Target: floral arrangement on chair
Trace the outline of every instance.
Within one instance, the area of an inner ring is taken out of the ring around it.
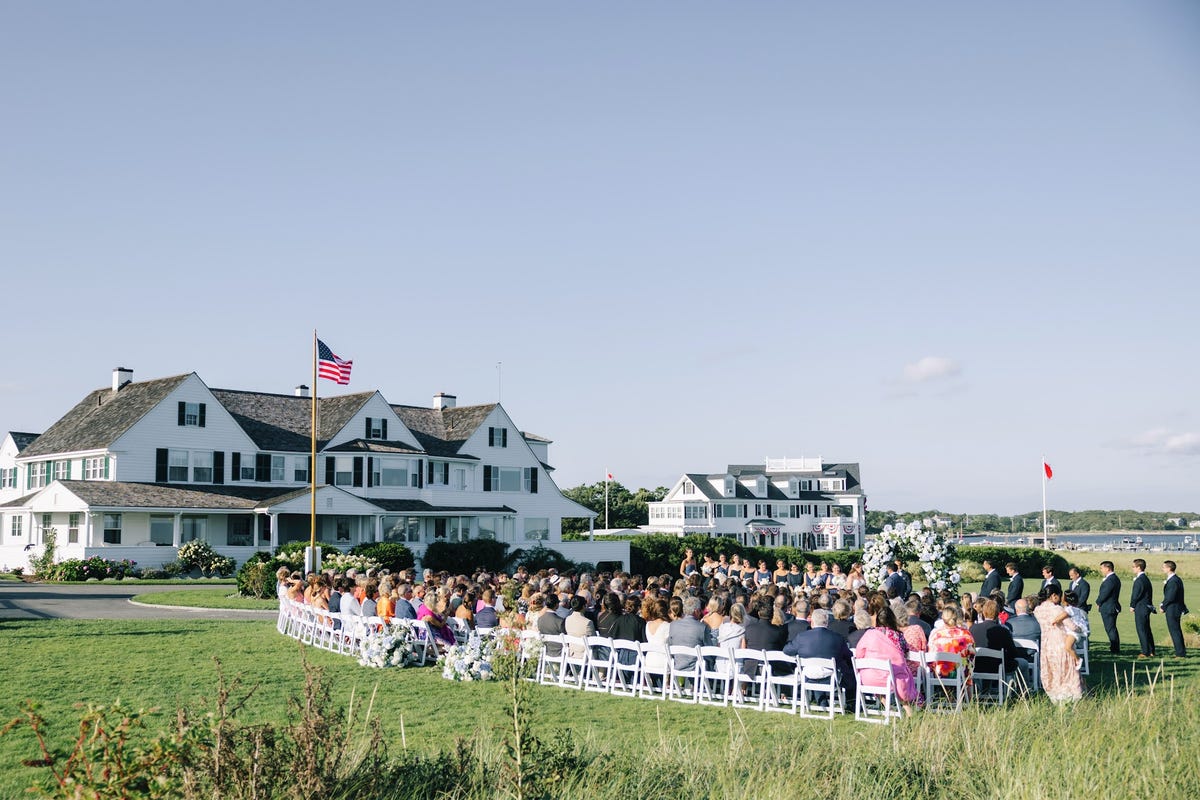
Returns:
[[[396,667],[404,667],[419,661],[418,646],[411,625],[412,620],[393,619],[390,625],[383,626],[381,630],[369,631],[360,644],[358,661],[360,665],[377,668]]]
[[[492,645],[490,639],[478,640],[474,639],[465,645],[457,645],[447,648],[439,657],[437,663],[442,669],[443,678],[456,681],[468,682],[492,680],[494,677],[490,660]]]

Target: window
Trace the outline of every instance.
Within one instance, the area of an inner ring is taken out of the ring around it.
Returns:
[[[443,486],[449,484],[449,466],[448,462],[440,462],[431,460],[428,465],[427,481],[430,486]]]
[[[366,419],[366,439],[386,439],[386,420],[379,418],[367,418]]]
[[[382,517],[383,535],[384,541],[393,542],[420,542],[420,518],[415,517],[395,516],[386,515]]]
[[[119,513],[107,513],[103,515],[103,542],[106,544],[120,544],[122,533],[122,515]]]
[[[349,518],[345,517],[338,517],[336,520],[336,541],[347,543],[351,541],[351,526]]]
[[[518,492],[522,490],[524,479],[523,469],[519,468],[504,468],[496,466],[485,466],[483,491]]]
[[[495,540],[497,537],[497,518],[493,517],[480,517],[478,520],[478,535],[480,539]]]
[[[281,482],[286,480],[286,461],[285,456],[279,455],[271,455],[271,481],[277,481]]]
[[[246,481],[256,481],[256,454],[246,454],[242,453],[240,457],[239,465],[240,479]]]
[[[398,459],[380,458],[375,461],[374,466],[375,473],[372,480],[376,486],[391,486],[404,487],[409,485],[409,474],[408,469],[409,463],[407,459]]]
[[[527,540],[545,541],[549,539],[549,529],[548,518],[526,518],[524,522],[524,538]]]
[[[693,482],[689,480],[685,480],[682,485],[681,493],[685,495],[690,495],[695,494],[695,486]]]
[[[159,546],[172,546],[174,535],[174,520],[173,516],[167,515],[151,515],[150,520],[150,541]]]
[[[10,530],[10,535],[15,538],[19,538],[23,536],[23,517],[19,515],[15,515],[11,517]]]
[[[168,473],[167,478],[169,482],[187,482],[189,473],[189,455],[188,451],[180,450],[170,450],[168,454]]]
[[[80,513],[70,513],[68,516],[68,543],[75,544],[79,542]]]
[[[84,459],[84,480],[100,480],[105,478],[105,457],[93,457]]]
[[[65,480],[69,479],[70,465],[70,460],[62,460],[54,463],[53,476],[53,480]]]
[[[52,527],[52,515],[48,513],[41,514],[41,529],[44,536]]]
[[[201,516],[183,516],[181,519],[181,542],[186,542],[196,540],[207,541],[207,517]]]
[[[305,483],[309,482],[308,465],[309,456],[300,456],[298,457],[293,457],[293,480],[297,482]]]
[[[353,485],[353,457],[338,456],[334,459],[335,467],[334,485],[339,486],[349,486]]]
[[[239,515],[228,518],[227,541],[227,546],[253,546],[253,529],[254,517],[250,515]]]
[[[177,424],[180,426],[188,426],[205,427],[205,416],[206,404],[202,403],[193,403],[180,401],[178,404],[178,411]]]
[[[28,488],[40,488],[46,486],[49,465],[48,462],[38,462],[29,465]]]
[[[489,441],[488,443],[490,447],[507,447],[507,428],[489,427]]]
[[[13,468],[4,469],[0,469],[0,489],[7,488],[15,488],[16,484],[16,476],[17,470],[14,466]]]
[[[211,483],[213,478],[213,456],[212,452],[196,452],[191,454],[193,469],[193,481],[199,483]]]
[[[449,519],[449,541],[454,542],[466,542],[470,537],[470,518],[453,517]]]
[[[727,476],[724,481],[724,495],[727,497],[732,497],[734,493],[735,482],[732,476]]]
[[[452,487],[458,490],[466,490],[467,486],[467,470],[464,468],[460,468],[456,467],[453,471],[453,478]]]
[[[524,491],[531,493],[537,493],[538,489],[538,472],[537,468],[523,468],[522,473],[522,482]]]

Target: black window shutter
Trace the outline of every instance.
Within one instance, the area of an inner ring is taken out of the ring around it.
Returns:
[[[488,444],[490,446],[495,446],[495,428],[490,426],[489,425]]]
[[[368,488],[373,487],[373,463],[374,459],[371,457],[367,457],[367,469],[366,484]]]
[[[492,491],[492,474],[490,466],[484,465],[483,468],[483,491],[488,492]]]
[[[185,402],[181,401],[178,404],[178,415],[177,422],[178,426],[184,426],[186,418],[186,406]]]
[[[501,428],[501,447],[507,447],[507,428]]]
[[[313,471],[313,459],[311,455],[307,457],[307,474],[310,482],[315,483]]]
[[[206,417],[206,403],[199,403],[198,426],[201,427],[205,427]]]
[[[363,486],[363,457],[354,457],[353,462],[352,485],[358,487]]]
[[[424,484],[423,476],[424,472],[420,460],[417,463],[417,468],[416,472],[418,488],[423,488]]]
[[[233,481],[240,481],[241,456],[241,452],[233,452],[231,455],[231,470],[230,479]]]
[[[449,480],[450,466],[448,462],[443,464],[443,484],[449,485]]]
[[[271,455],[264,453],[257,453],[255,457],[255,480],[259,482],[270,482],[271,474]]]
[[[538,493],[538,468],[534,467],[531,468],[530,493]]]
[[[215,451],[213,455],[213,484],[225,484],[224,455],[224,451]]]
[[[372,430],[372,418],[368,417],[365,420],[365,429],[364,438],[369,439],[371,438]]]
[[[168,449],[159,447],[156,451],[156,482],[165,483],[168,479]]]
[[[381,422],[381,437],[384,441],[388,439],[387,432],[387,419],[382,417]]]
[[[325,462],[325,483],[328,485],[335,485],[335,478],[336,466],[335,457],[326,457]]]
[[[427,479],[426,479],[429,484],[432,484],[434,480],[434,465],[432,461],[427,462]]]

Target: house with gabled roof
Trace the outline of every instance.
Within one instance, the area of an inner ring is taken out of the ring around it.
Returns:
[[[94,390],[42,434],[8,433],[0,447],[0,567],[27,566],[29,556],[40,553],[46,530],[56,531],[58,558],[129,558],[146,567],[168,562],[184,542],[200,539],[239,561],[289,541],[309,541],[315,477],[317,539],[342,550],[367,542],[394,541],[407,545],[419,559],[431,542],[486,538],[509,542],[513,549],[547,545],[578,561],[630,564],[626,542],[561,542],[563,517],[595,518],[594,512],[564,497],[552,479],[546,438],[521,432],[499,403],[458,407],[454,395],[437,394],[432,408],[392,404],[376,390],[317,399],[316,462],[311,459],[313,400],[304,386],[289,394],[210,388],[194,373],[134,383],[130,369],[114,370],[112,386]]]
[[[760,546],[788,545],[811,550],[861,548],[865,531],[866,503],[858,463],[826,463],[819,458],[767,459],[761,464],[730,464],[723,473],[687,473],[679,478],[661,501],[649,503],[648,531],[673,533],[679,536],[697,534],[735,538],[743,545]]]

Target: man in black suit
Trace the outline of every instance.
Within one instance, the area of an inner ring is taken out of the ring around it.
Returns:
[[[1015,602],[1023,597],[1023,578],[1019,572],[1017,565],[1013,562],[1009,562],[1005,568],[1009,576],[1009,583],[1005,600],[1005,608],[1011,613],[1015,613]]]
[[[982,611],[983,619],[970,627],[970,632],[976,646],[1002,651],[1006,673],[1012,673],[1018,666],[1018,660],[1022,660],[1023,650],[1020,654],[1014,642],[1013,632],[998,622],[999,607],[995,600],[984,600]],[[987,663],[988,659],[976,658],[975,669],[982,672],[993,672],[998,665]]]
[[[984,559],[982,563],[985,571],[985,576],[980,591],[980,597],[985,598],[990,597],[991,593],[999,589],[1001,582],[1000,574],[990,559]]]
[[[1184,603],[1184,589],[1182,581],[1175,573],[1176,563],[1171,560],[1163,561],[1163,571],[1166,577],[1163,590],[1163,600],[1160,606],[1166,619],[1167,628],[1172,640],[1175,657],[1186,657],[1186,650],[1181,625],[1181,616],[1189,611]]]
[[[1075,593],[1078,599],[1078,607],[1084,610],[1085,613],[1089,613],[1091,609],[1089,602],[1090,596],[1090,584],[1083,578],[1079,569],[1072,566],[1069,570],[1070,582],[1067,588]]]
[[[787,635],[789,641],[801,632],[808,630],[810,626],[808,618],[811,610],[810,604],[808,600],[803,594],[799,594],[795,599],[792,606],[792,614],[793,618],[786,623]]]
[[[1150,580],[1145,574],[1146,562],[1140,558],[1133,561],[1134,577],[1130,601],[1130,610],[1135,616],[1135,627],[1138,635],[1140,651],[1138,655],[1139,659],[1151,658],[1155,656],[1155,645],[1150,623],[1150,615],[1157,612],[1153,603],[1153,592]]]
[[[912,575],[907,570],[902,560],[897,559],[895,562],[897,574],[903,583],[899,597],[906,600],[908,595],[912,593],[913,589]]]
[[[844,638],[828,629],[830,613],[823,609],[817,609],[812,612],[810,623],[812,627],[808,630],[800,633],[783,647],[783,652],[788,655],[803,658],[830,658],[834,659],[837,674],[841,685],[846,693],[848,703],[853,702],[856,686],[850,650]]]
[[[903,597],[905,588],[904,579],[898,572],[894,563],[890,563],[886,566],[887,574],[881,587],[885,593],[890,598]]]
[[[1121,588],[1121,581],[1115,573],[1113,562],[1105,560],[1101,562],[1099,569],[1103,577],[1098,590],[1097,604],[1106,633],[1110,643],[1110,652],[1116,654],[1120,652],[1120,642],[1117,621],[1121,608],[1119,601],[1119,595]]]
[[[545,611],[538,617],[536,625],[538,632],[543,635],[561,635],[565,633],[564,620],[556,613],[559,606],[559,597],[552,591],[545,594]],[[545,649],[547,655],[555,657],[561,655],[562,647],[558,644],[546,644]]]
[[[1055,591],[1061,596],[1063,593],[1062,587],[1058,580],[1054,576],[1052,567],[1048,565],[1042,567],[1043,582],[1040,589],[1051,591]]]

